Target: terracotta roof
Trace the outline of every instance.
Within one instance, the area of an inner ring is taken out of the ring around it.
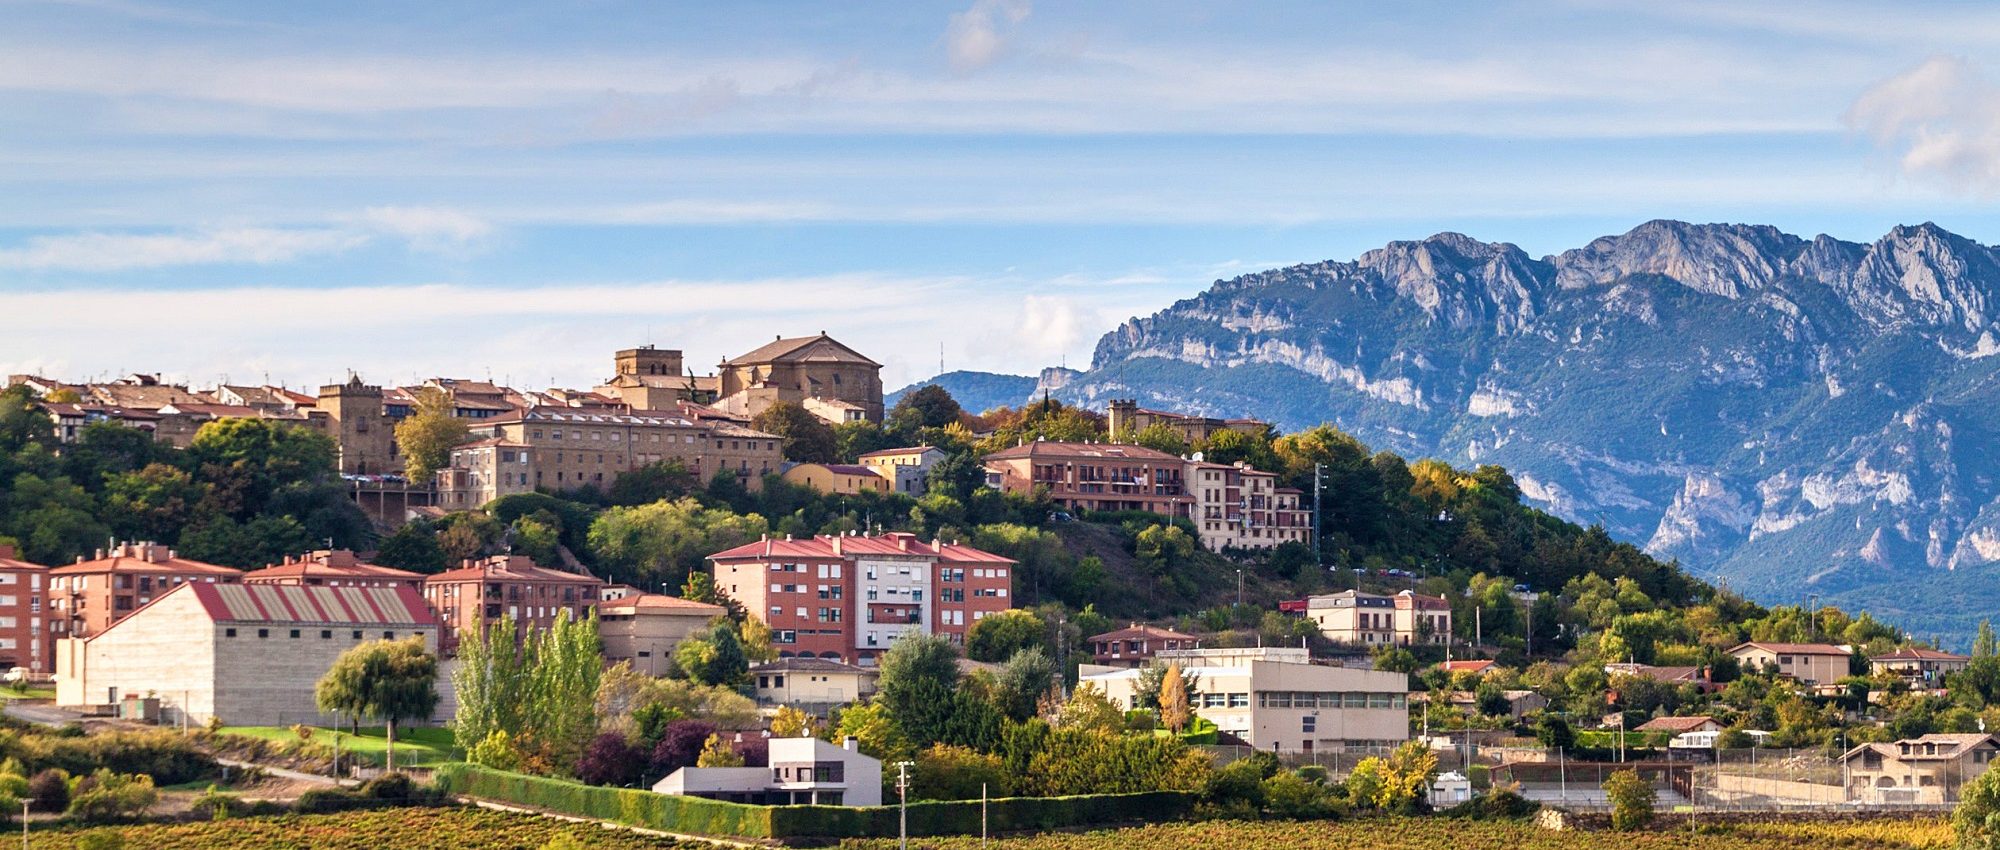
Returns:
[[[49,568],[42,565],[19,559],[16,546],[0,544],[0,570],[44,570]]]
[[[1756,648],[1775,653],[1797,655],[1827,655],[1850,656],[1850,652],[1837,646],[1825,644],[1788,643],[1749,641],[1732,648],[1729,652],[1733,654],[1746,648]]]
[[[361,562],[352,552],[341,550],[324,550],[311,553],[296,559],[250,572],[243,577],[246,582],[259,582],[283,578],[300,577],[406,580],[421,579],[423,574]]]
[[[1664,682],[1695,681],[1701,679],[1701,668],[1696,666],[1656,666],[1639,664],[1615,663],[1606,665],[1606,673],[1614,675],[1629,675]]]
[[[724,420],[713,423],[712,433],[717,436],[736,438],[761,439],[779,439],[776,435],[746,427]]]
[[[645,593],[600,602],[598,606],[599,611],[620,610],[644,611],[692,615],[720,616],[726,610],[721,606],[660,594]]]
[[[176,402],[161,406],[159,410],[164,414],[204,415],[216,418],[255,418],[260,415],[260,411],[250,406],[215,403]]]
[[[1971,661],[1970,657],[1921,647],[1912,647],[1876,656],[1870,659],[1876,661],[1911,660],[1926,661],[1951,661],[1956,662]]]
[[[1138,639],[1152,639],[1194,641],[1199,639],[1195,636],[1156,626],[1136,624],[1125,628],[1089,637],[1088,640],[1093,642]]]
[[[832,473],[847,475],[864,476],[874,478],[881,477],[873,468],[859,465],[839,464],[821,464],[825,468]]]
[[[243,575],[241,570],[178,557],[177,553],[163,545],[147,543],[131,544],[123,544],[100,557],[52,569],[51,576],[85,575],[112,572],[147,572],[191,574],[236,577]]]
[[[1907,761],[1944,760],[1960,757],[1965,751],[1995,739],[1993,735],[1984,733],[1935,733],[1908,739],[1900,739],[1894,742],[1878,742],[1863,744],[1853,748],[1840,757],[1844,762],[1862,751],[1873,750],[1889,759]],[[1903,754],[1899,746],[1905,744],[1916,746],[1925,745],[1937,745],[1938,751],[1929,755],[1920,751]]]
[[[1175,455],[1131,444],[1051,441],[1037,441],[1026,443],[984,456],[986,461],[1042,457],[1070,457],[1183,463],[1182,459]]]
[[[474,560],[465,562],[465,566],[424,577],[427,584],[483,580],[489,578],[517,581],[563,582],[602,585],[604,581],[593,576],[541,567],[525,556],[495,556],[482,561]]]
[[[1440,596],[1432,596],[1416,593],[1410,590],[1403,590],[1393,596],[1397,608],[1411,608],[1429,610],[1449,610],[1450,606],[1449,601]]]
[[[765,539],[711,554],[708,560],[765,560],[776,558],[840,559],[848,555],[875,554],[928,556],[955,563],[1006,565],[1016,563],[1012,559],[964,545],[939,541],[925,542],[908,533],[897,532],[878,536],[820,536],[804,539]]]
[[[1632,731],[1665,731],[1677,733],[1693,732],[1703,726],[1716,723],[1711,716],[1688,716],[1686,717],[1660,717],[1654,718],[1637,727]]]
[[[823,360],[880,365],[822,332],[815,336],[792,338],[779,338],[737,357],[724,361],[724,365],[745,365],[772,362],[782,360]],[[820,347],[828,356],[818,355],[803,357],[798,356],[800,352],[823,341],[828,344]]]
[[[878,450],[861,454],[857,458],[864,460],[869,458],[880,457],[900,456],[925,453],[931,451],[943,451],[936,447],[924,445]]]
[[[256,584],[213,584],[187,583],[169,592],[193,592],[211,619],[219,623],[284,623],[385,626],[437,626],[437,618],[416,591],[407,587],[389,588],[335,587]]]
[[[1441,663],[1440,668],[1445,672],[1481,672],[1493,666],[1495,662],[1491,660],[1456,660]]]

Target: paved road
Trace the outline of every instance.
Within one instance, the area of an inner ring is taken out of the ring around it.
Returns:
[[[20,700],[7,700],[0,708],[9,717],[31,723],[49,726],[60,726],[85,719],[85,715],[56,708],[52,704],[44,702],[28,702]]]

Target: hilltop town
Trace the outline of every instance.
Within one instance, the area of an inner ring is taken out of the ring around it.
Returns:
[[[0,664],[25,698],[7,706],[13,720],[129,735],[148,726],[182,730],[198,752],[335,776],[375,776],[393,752],[453,793],[557,810],[561,783],[755,807],[758,819],[797,805],[872,807],[916,800],[1112,795],[1102,810],[1036,815],[1047,826],[1262,810],[1292,815],[1545,805],[1586,810],[1615,803],[1606,776],[1629,773],[1674,805],[1940,807],[1956,803],[2000,746],[1983,726],[2000,718],[2000,664],[1991,636],[1962,656],[1837,608],[1759,607],[1607,537],[1526,508],[1505,469],[1465,470],[1373,452],[1328,425],[1289,435],[1252,419],[1191,416],[1114,400],[1101,413],[1048,401],[973,413],[933,386],[886,406],[878,363],[822,333],[768,342],[696,376],[677,351],[644,347],[615,352],[611,377],[591,389],[526,390],[448,377],[384,388],[355,377],[308,394],[277,387],[179,387],[142,374],[99,384],[14,375],[0,401],[0,469],[11,483],[0,536]],[[426,660],[409,686],[432,696],[398,708],[328,698],[329,680],[367,653]],[[744,835],[782,827],[725,827],[698,804],[644,804],[621,820],[673,831]],[[794,837],[883,834],[879,827],[810,820]],[[941,808],[930,832],[966,831],[963,817]]]

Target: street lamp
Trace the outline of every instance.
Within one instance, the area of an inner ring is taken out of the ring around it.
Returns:
[[[908,770],[915,763],[906,760],[894,763],[898,773],[897,787],[899,798],[899,850],[907,850],[907,810]]]
[[[1236,568],[1237,580],[1237,592],[1236,605],[1239,610],[1242,606],[1243,582],[1243,572],[1242,568]]]

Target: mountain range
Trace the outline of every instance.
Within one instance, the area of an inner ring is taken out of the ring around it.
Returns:
[[[936,378],[974,410],[1002,396],[1016,404],[1042,393],[1099,408],[1115,397],[1184,412],[1264,418],[1289,431],[1331,421],[1375,447],[1405,455],[1508,467],[1532,502],[1566,518],[1596,524],[1757,599],[1774,602],[1832,602],[1878,612],[1921,634],[1959,643],[1985,615],[2000,587],[2000,456],[1991,450],[2000,421],[2000,252],[1931,224],[1898,227],[1871,243],[1794,236],[1769,226],[1656,221],[1548,257],[1454,233],[1390,244],[1349,261],[1304,264],[1236,277],[1103,335],[1088,370],[1033,378],[957,373]]]

